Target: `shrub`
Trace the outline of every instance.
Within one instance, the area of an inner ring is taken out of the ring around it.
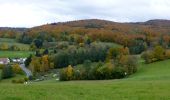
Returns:
[[[3,67],[2,72],[2,76],[1,74],[2,78],[3,79],[10,78],[14,76],[14,74],[11,66],[9,65],[7,65]]]
[[[127,74],[129,74],[130,75],[136,72],[137,70],[137,57],[133,56],[128,56],[128,59],[125,65],[124,64]]]
[[[26,77],[24,79],[25,83],[26,82],[30,79]]]
[[[145,40],[138,38],[140,39],[131,40],[133,41],[133,45],[132,45],[129,47],[131,55],[132,54],[140,54],[144,51],[146,50],[147,46],[146,42],[143,41]]]
[[[33,55],[29,55],[29,58],[28,56],[24,63],[27,68],[31,62],[32,58],[31,60],[32,56]]]
[[[95,80],[112,79],[117,79],[125,77],[127,75],[129,75],[135,73],[137,71],[136,62],[136,58],[134,57],[129,56],[125,56],[127,60],[124,64],[124,65],[114,66],[116,65],[112,62],[107,62],[107,63],[103,65],[103,64],[99,62],[96,66],[90,66],[88,70],[85,68],[84,67],[86,66],[83,66],[80,68],[79,69],[73,68],[70,66],[69,66],[66,68],[61,70],[60,73],[60,81],[78,80]]]
[[[30,76],[29,75],[28,80],[34,80],[37,79],[33,76]]]
[[[166,59],[170,59],[170,50],[166,50],[165,53],[165,57]]]
[[[62,81],[66,81],[74,79],[73,76],[74,76],[73,69],[71,65],[70,65],[66,68],[61,70],[60,73],[60,80]]]
[[[89,60],[85,60],[83,64],[83,67],[86,69],[87,73],[90,69],[91,65],[92,62]]]
[[[4,69],[2,68],[6,65],[0,64],[0,65],[0,69]]]
[[[15,64],[11,66],[13,70],[14,73],[17,74],[23,74],[23,72],[19,65],[20,64]]]
[[[12,83],[23,84],[25,81],[26,83],[25,79],[26,78],[22,79],[14,79],[13,78]]]
[[[156,46],[153,50],[147,51],[143,53],[141,57],[145,60],[145,63],[152,63],[153,62],[162,60],[170,58],[170,51],[169,50],[165,50],[164,48],[160,46]]]
[[[127,74],[130,75],[136,72],[137,70],[137,57],[134,56],[124,55],[120,57],[119,62],[117,66],[119,66],[123,67]]]
[[[115,77],[112,77],[113,70],[114,66],[112,63],[107,63],[107,64],[103,66],[98,68],[97,71],[97,76],[95,76],[99,78],[97,79],[111,79]]]
[[[74,70],[73,79],[74,80],[81,80],[82,78],[80,70]]]
[[[103,65],[100,61],[97,65],[92,67],[92,65],[88,73],[84,73],[87,74],[88,74],[88,79],[91,80],[99,79],[97,70],[101,67],[103,66]]]
[[[124,78],[126,76],[125,71],[123,67],[115,67],[112,74],[112,79],[117,79]]]
[[[158,60],[163,60],[165,57],[165,49],[164,48],[160,46],[156,46],[154,49],[154,57]]]
[[[52,62],[50,62],[50,68],[53,69],[54,67],[54,63]]]
[[[152,51],[147,51],[141,54],[143,55],[141,56],[145,61],[145,63],[151,63],[157,60],[155,59],[154,55],[154,52]]]

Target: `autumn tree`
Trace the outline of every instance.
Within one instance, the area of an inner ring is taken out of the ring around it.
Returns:
[[[39,57],[32,57],[31,63],[30,63],[29,67],[33,73],[35,75],[37,72],[44,71],[44,68],[40,66],[42,66],[41,63],[41,58]]]
[[[50,68],[49,63],[49,59],[48,55],[44,55],[43,57],[42,55],[42,59],[41,63],[42,61],[42,66],[44,70],[44,71],[48,71]]]
[[[154,49],[154,55],[157,60],[163,60],[165,57],[165,49],[161,46],[156,46]]]
[[[8,44],[6,43],[1,43],[0,45],[0,49],[3,50],[8,50],[9,48]]]
[[[23,72],[19,65],[20,64],[15,64],[11,66],[13,70],[14,73],[17,74],[22,74]]]
[[[73,71],[73,67],[70,65],[66,68],[61,70],[60,73],[60,80],[65,81],[72,80],[73,78],[73,73],[74,75]]]

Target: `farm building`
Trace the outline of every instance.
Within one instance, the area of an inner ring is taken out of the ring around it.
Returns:
[[[26,58],[15,58],[10,60],[12,60],[12,62],[17,63],[19,63],[20,64],[25,62]]]
[[[10,62],[11,61],[7,58],[0,58],[0,64],[9,64]]]

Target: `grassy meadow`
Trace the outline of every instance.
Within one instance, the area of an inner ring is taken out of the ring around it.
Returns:
[[[23,50],[28,51],[29,49],[29,45],[27,44],[23,44],[18,42],[14,39],[4,38],[0,38],[0,43],[4,43],[8,45],[9,46],[15,45],[16,46],[20,49]]]
[[[84,81],[78,81],[60,82],[53,79],[53,80],[44,81],[35,83],[33,83],[26,85],[18,84],[14,84],[6,82],[0,82],[0,100],[38,100],[36,99],[43,100],[169,100],[170,98],[170,94],[169,92],[170,88],[169,83],[170,85],[170,60],[165,60],[167,61],[163,61],[150,64],[146,64],[140,63],[139,69],[138,72],[127,78],[123,79],[112,80]]]
[[[16,57],[20,58],[27,57],[31,54],[33,54],[33,52],[31,51],[0,51],[0,58],[16,58]]]
[[[1,51],[0,49],[0,58],[7,58],[7,57],[11,58],[20,57],[18,58],[23,57],[27,57],[34,52],[29,51],[29,45],[25,44],[19,43],[14,39],[4,38],[0,38],[0,43],[4,43],[8,45],[8,46],[17,45],[15,46],[20,47],[18,48],[24,51]]]

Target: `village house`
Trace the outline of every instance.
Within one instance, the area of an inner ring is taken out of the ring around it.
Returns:
[[[10,60],[12,60],[12,62],[21,64],[25,62],[26,58],[15,58]]]
[[[0,64],[9,64],[10,62],[11,61],[7,58],[0,58]]]

